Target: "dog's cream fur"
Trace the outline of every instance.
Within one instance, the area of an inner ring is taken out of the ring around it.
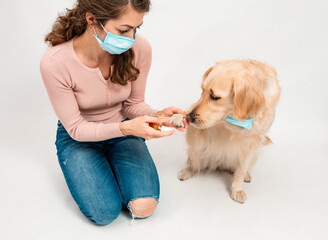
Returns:
[[[250,182],[251,178],[249,172],[257,160],[259,147],[272,142],[266,135],[273,122],[275,113],[275,108],[280,95],[280,88],[278,83],[276,71],[267,64],[253,60],[230,60],[219,62],[214,66],[207,70],[203,77],[202,88],[203,92],[198,102],[193,105],[187,112],[194,120],[187,129],[186,135],[186,139],[188,146],[188,154],[187,167],[179,173],[179,180],[185,180],[206,169],[211,170],[221,169],[234,173],[234,178],[231,190],[231,196],[235,201],[243,203],[246,197],[243,187],[243,181]],[[229,114],[240,120],[253,119],[253,127],[249,130],[234,125],[224,120]],[[177,114],[171,117],[170,122],[177,126],[183,126],[183,115]]]

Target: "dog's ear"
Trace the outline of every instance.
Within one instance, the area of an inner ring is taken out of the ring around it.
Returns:
[[[205,80],[213,69],[213,67],[211,67],[204,73],[203,78],[203,82]]]
[[[236,119],[240,120],[244,120],[248,117],[250,113],[255,113],[259,110],[260,106],[264,104],[265,100],[263,95],[260,90],[256,86],[252,86],[246,83],[241,84],[241,83],[238,84],[234,83],[233,92],[234,90],[233,105],[233,115]]]

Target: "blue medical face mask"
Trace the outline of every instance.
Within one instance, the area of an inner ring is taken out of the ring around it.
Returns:
[[[97,40],[103,50],[107,51],[111,54],[120,54],[130,49],[133,45],[135,41],[135,37],[136,31],[134,34],[134,39],[133,39],[126,37],[113,34],[111,32],[107,32],[103,25],[100,22],[100,24],[107,34],[105,39],[102,41],[98,38],[97,34],[94,27],[93,27],[95,34],[94,36]]]
[[[229,116],[225,118],[225,122],[226,121],[232,124],[246,129],[249,130],[251,129],[253,121],[252,119],[239,120],[233,117],[233,116]]]

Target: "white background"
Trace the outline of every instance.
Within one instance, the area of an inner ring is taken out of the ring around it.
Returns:
[[[151,217],[145,220],[137,220],[130,224],[130,217],[123,213],[111,224],[103,227],[96,226],[84,217],[70,195],[58,163],[54,144],[57,118],[52,109],[39,72],[39,62],[46,49],[43,39],[50,29],[59,12],[72,7],[74,1],[48,0],[14,1],[2,0],[0,11],[0,162],[0,239],[244,239],[326,239],[328,204],[327,170],[328,140],[328,69],[327,65],[328,53],[328,2],[324,0],[209,0],[198,1],[178,0],[154,0],[150,13],[144,19],[144,24],[139,32],[149,40],[153,49],[153,62],[148,80],[146,100],[152,107],[160,109],[171,105],[186,109],[199,98],[202,74],[217,61],[238,58],[253,58],[271,64],[278,72],[282,93],[277,109],[276,119],[269,134],[275,144],[263,150],[259,161],[252,172],[253,182],[245,185],[248,200],[243,205],[233,202],[229,197],[229,189],[232,179],[228,174],[212,173],[196,177],[181,183],[176,176],[178,171],[184,167],[187,155],[184,134],[179,132],[168,138],[153,140],[147,142],[159,172],[161,183],[161,198],[157,209]]]

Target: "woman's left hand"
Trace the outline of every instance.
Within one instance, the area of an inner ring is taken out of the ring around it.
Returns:
[[[176,127],[172,124],[171,124],[169,120],[172,115],[177,114],[186,114],[186,112],[185,111],[180,109],[176,107],[171,106],[171,107],[166,108],[161,111],[158,112],[154,115],[157,117],[163,120],[164,120],[163,123],[164,126],[176,128],[178,130],[185,133],[186,129],[187,128],[177,127]],[[183,121],[185,126],[186,127],[188,126],[188,122],[185,117]]]

